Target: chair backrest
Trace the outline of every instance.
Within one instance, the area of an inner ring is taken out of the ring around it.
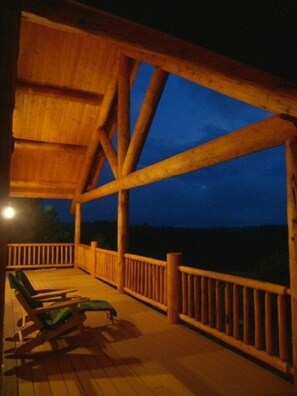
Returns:
[[[23,283],[15,276],[11,273],[10,272],[8,276],[10,287],[13,289],[17,290],[23,297],[31,308],[35,308],[42,307],[42,303],[39,301],[34,299]]]
[[[58,309],[54,309],[45,313],[34,315],[31,310],[35,308],[43,307],[42,303],[32,297],[27,289],[19,279],[10,272],[8,276],[10,287],[15,290],[16,297],[23,307],[27,312],[30,317],[40,329],[52,329],[57,327],[62,324],[69,319],[72,315],[72,310],[68,307]]]
[[[33,296],[37,294],[37,293],[24,271],[21,269],[17,269],[16,271],[16,275],[17,279],[21,281],[21,282],[25,287],[32,297]]]

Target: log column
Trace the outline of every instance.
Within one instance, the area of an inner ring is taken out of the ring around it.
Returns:
[[[123,173],[122,171],[125,158],[128,150],[130,138],[130,81],[129,58],[122,56],[120,58],[118,92],[118,177],[122,179]],[[129,212],[129,190],[120,189],[118,193],[118,272],[118,290],[123,294],[125,282],[125,253],[127,252],[128,242],[128,236],[129,228],[128,224]]]
[[[74,243],[75,255],[75,259],[74,263],[75,265],[75,269],[78,265],[78,252],[80,243],[81,235],[81,205],[80,203],[76,203],[75,210],[75,232]]]
[[[177,324],[180,322],[179,318],[179,314],[181,311],[181,279],[178,267],[182,265],[183,257],[181,253],[168,253],[167,256],[167,301],[168,307],[167,314],[168,322],[171,324]]]
[[[293,363],[295,387],[297,387],[297,137],[286,141],[287,180],[287,210],[289,239],[288,243],[289,247],[289,263],[290,277],[291,299],[292,330]]]
[[[12,0],[1,2],[0,9],[1,16],[0,35],[1,60],[0,65],[0,137],[0,208],[7,204],[9,196],[10,164],[11,154],[13,146],[12,127],[13,112],[15,105],[15,89],[16,79],[17,61],[19,46],[19,35],[21,11],[21,0]],[[5,225],[5,221],[0,215],[0,368],[1,372],[0,383],[0,394],[2,385],[3,361],[3,339],[4,331],[3,327],[4,319],[5,278],[6,264],[7,235],[8,231]]]

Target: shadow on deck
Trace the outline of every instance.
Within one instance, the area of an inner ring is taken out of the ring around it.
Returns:
[[[275,374],[204,336],[182,325],[169,325],[164,315],[125,294],[121,294],[111,287],[76,269],[61,269],[33,271],[27,272],[33,284],[40,288],[53,287],[60,288],[77,287],[80,294],[93,299],[106,299],[118,310],[118,320],[114,327],[110,325],[104,313],[89,312],[86,323],[89,329],[86,337],[82,339],[74,332],[56,340],[53,353],[50,345],[46,344],[27,357],[17,359],[9,357],[14,344],[6,341],[4,345],[5,356],[3,386],[3,396],[85,395],[89,396],[98,395],[184,395],[219,396],[223,395],[284,396],[295,395],[294,386]],[[7,337],[14,332],[16,320],[21,314],[20,307],[7,284],[6,291],[5,320],[5,336]]]

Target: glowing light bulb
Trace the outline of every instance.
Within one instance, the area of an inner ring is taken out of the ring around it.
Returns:
[[[15,216],[15,212],[14,208],[10,205],[6,206],[8,207],[3,208],[2,212],[2,216],[7,219],[11,219]]]

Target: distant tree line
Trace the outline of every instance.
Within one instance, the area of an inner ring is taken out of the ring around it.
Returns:
[[[184,264],[188,266],[215,271],[235,274],[286,285],[289,281],[288,260],[288,231],[286,225],[274,225],[254,227],[230,228],[215,228],[157,227],[144,224],[142,225],[131,225],[129,232],[129,253],[132,253],[165,260],[167,252],[182,252],[184,259]],[[17,211],[17,218],[10,224],[10,241],[15,243],[28,242],[74,242],[74,223],[61,223],[53,206],[43,206],[41,200],[18,199],[14,204]],[[117,250],[117,225],[115,221],[96,221],[81,224],[81,242],[88,244],[92,241],[97,241],[99,246],[106,249]]]
[[[129,253],[132,253],[165,260],[168,252],[182,252],[185,265],[198,268],[250,277],[275,283],[288,284],[289,280],[288,261],[288,231],[286,225],[274,225],[254,227],[230,228],[215,228],[157,227],[145,224],[141,225],[131,225],[129,231]],[[92,240],[96,240],[100,247],[117,251],[117,226],[116,222],[102,221],[91,222],[82,225],[82,239],[84,243],[88,243]]]

